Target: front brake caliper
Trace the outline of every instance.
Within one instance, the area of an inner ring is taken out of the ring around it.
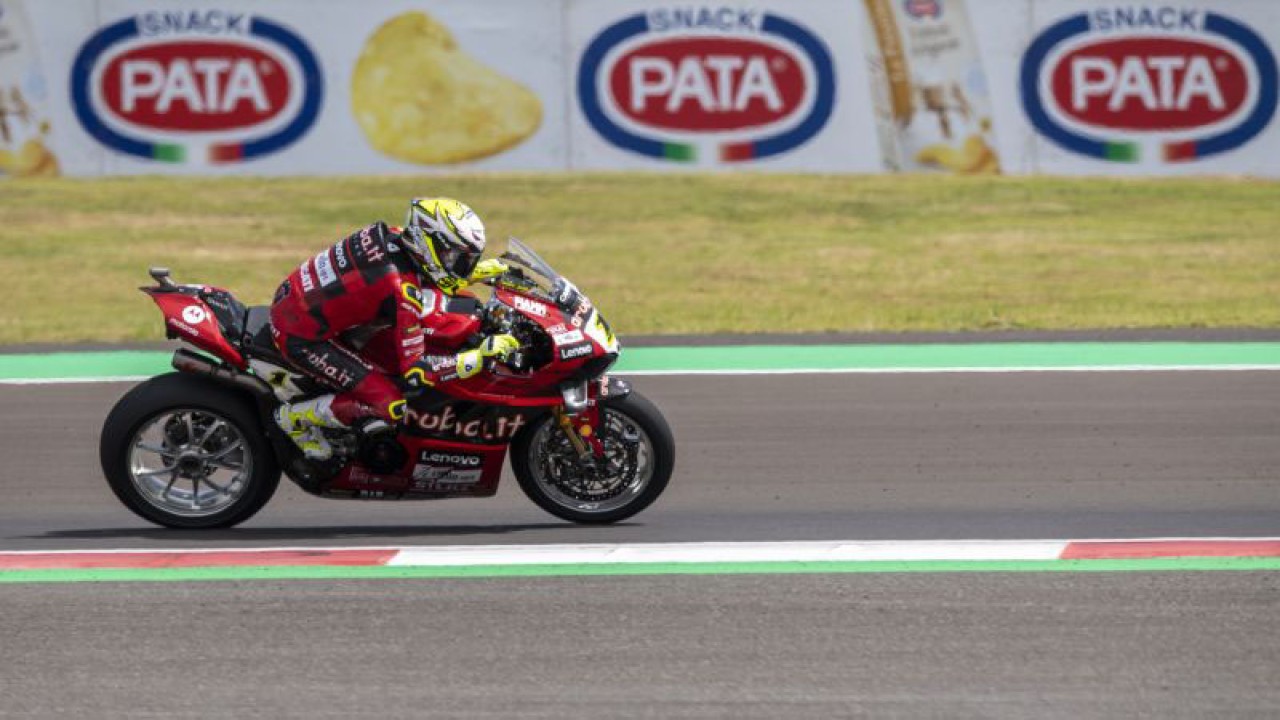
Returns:
[[[571,415],[562,408],[556,409],[556,419],[561,430],[569,441],[580,460],[584,464],[593,462],[604,457],[604,447],[597,433],[599,414],[598,410],[594,405],[578,413]]]

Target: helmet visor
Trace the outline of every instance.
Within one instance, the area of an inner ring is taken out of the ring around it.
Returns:
[[[438,247],[437,258],[444,270],[455,277],[462,279],[469,279],[479,261],[480,254],[468,250],[464,248],[454,246],[452,247]]]

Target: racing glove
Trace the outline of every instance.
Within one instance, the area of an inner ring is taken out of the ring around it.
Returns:
[[[487,336],[478,347],[458,353],[456,356],[424,356],[404,373],[405,382],[412,388],[429,387],[448,380],[469,378],[479,373],[484,368],[484,360],[490,358],[504,360],[520,348],[520,343],[514,336],[507,334]]]
[[[457,376],[462,379],[472,377],[482,369],[484,359],[493,358],[504,361],[520,348],[520,343],[515,337],[509,334],[499,334],[486,337],[477,348],[459,353],[457,357]]]
[[[478,264],[468,279],[468,282],[473,284],[503,274],[509,269],[507,265],[500,260],[496,259],[482,260]]]

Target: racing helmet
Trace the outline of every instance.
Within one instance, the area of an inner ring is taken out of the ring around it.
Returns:
[[[431,280],[444,292],[451,295],[466,285],[484,250],[486,242],[484,225],[472,209],[457,200],[446,198],[414,198],[411,203],[402,238],[403,247]]]

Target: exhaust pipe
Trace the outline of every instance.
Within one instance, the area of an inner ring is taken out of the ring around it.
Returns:
[[[286,475],[308,494],[322,496],[323,478],[316,475],[316,467],[304,460],[297,448],[270,419],[270,408],[276,404],[277,400],[269,384],[259,378],[190,351],[183,347],[174,351],[172,366],[179,371],[208,377],[232,387],[244,390],[253,395],[267,416],[263,428]]]
[[[231,367],[219,364],[205,357],[180,347],[174,353],[171,366],[180,371],[210,377],[218,381],[249,392],[258,397],[274,399],[274,394],[270,386],[260,378],[241,372]]]

